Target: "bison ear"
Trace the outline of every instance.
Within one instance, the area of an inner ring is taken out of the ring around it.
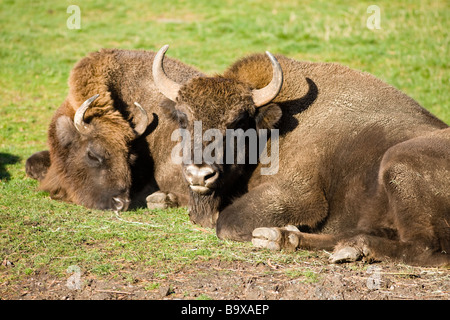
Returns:
[[[169,99],[163,99],[160,103],[159,105],[161,109],[163,114],[168,118],[173,121],[178,122],[178,112],[176,108],[175,109],[176,103],[172,101]]]
[[[282,115],[282,112],[280,107],[276,104],[272,103],[257,109],[257,113],[255,118],[256,124],[257,129],[270,129],[274,128],[279,121]]]
[[[43,151],[37,152],[32,155],[26,160],[26,164],[25,169],[28,176],[39,181],[43,180],[51,164],[50,155],[48,149]]]
[[[67,116],[60,116],[56,121],[56,136],[62,147],[66,147],[67,146],[73,141],[74,137],[78,134],[77,130],[74,125],[73,120],[71,119]]]

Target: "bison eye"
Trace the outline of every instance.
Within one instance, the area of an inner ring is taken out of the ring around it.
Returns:
[[[246,127],[249,119],[249,116],[247,112],[240,114],[235,120],[230,123],[227,127],[231,129],[243,128]]]
[[[129,156],[129,163],[132,165],[136,163],[138,156],[136,153],[130,153]]]
[[[91,150],[88,150],[87,153],[87,159],[88,163],[92,166],[98,166],[102,164],[103,162],[103,158],[95,153]]]

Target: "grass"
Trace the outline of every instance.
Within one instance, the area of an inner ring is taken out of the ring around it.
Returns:
[[[46,193],[36,191],[37,183],[25,176],[24,162],[32,153],[46,148],[46,129],[53,113],[66,96],[68,75],[74,64],[89,52],[105,47],[155,50],[167,43],[171,45],[170,55],[209,73],[221,72],[236,59],[248,53],[268,50],[301,60],[334,61],[371,73],[402,90],[446,122],[450,123],[449,92],[449,49],[450,8],[445,1],[376,1],[381,10],[381,30],[366,29],[367,8],[373,2],[339,1],[332,4],[327,1],[239,1],[199,0],[136,2],[114,0],[78,3],[81,11],[81,30],[71,30],[66,27],[67,8],[73,1],[4,1],[0,4],[0,136],[0,260],[13,262],[14,268],[0,266],[0,283],[28,276],[43,270],[63,276],[69,266],[75,265],[96,276],[113,276],[128,268],[152,269],[161,277],[198,261],[213,259],[283,262],[287,263],[306,256],[255,250],[249,244],[218,240],[212,230],[203,229],[190,223],[185,209],[158,211],[139,210],[123,213],[119,220],[114,213],[98,211],[51,200]],[[143,222],[143,224],[129,223],[123,220]],[[313,281],[315,276],[303,275]]]
[[[320,279],[320,275],[315,272],[311,270],[305,269],[307,270],[295,270],[289,269],[291,270],[286,270],[285,273],[289,278],[294,278],[292,279],[300,278],[302,282],[307,283],[315,283],[319,281]]]

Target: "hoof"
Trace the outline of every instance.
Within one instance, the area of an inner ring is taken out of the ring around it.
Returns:
[[[165,209],[174,207],[178,207],[178,201],[176,195],[175,195],[171,193],[167,193],[160,191],[158,191],[146,197],[147,207],[147,208],[152,209]]]
[[[340,249],[339,249],[332,254],[330,258],[329,258],[331,263],[338,263],[353,262],[358,260],[361,259],[362,255],[359,250],[356,249],[352,247],[344,247]]]
[[[258,228],[253,231],[252,235],[253,237],[252,242],[255,247],[262,248],[266,248],[272,250],[280,250],[281,248],[279,242],[280,237],[281,239],[281,235],[277,228]]]
[[[255,247],[268,249],[273,250],[277,250],[286,249],[291,251],[295,251],[299,244],[299,236],[295,233],[299,232],[297,228],[293,226],[288,226],[284,228],[258,228],[253,231],[252,236],[253,236],[252,243]]]

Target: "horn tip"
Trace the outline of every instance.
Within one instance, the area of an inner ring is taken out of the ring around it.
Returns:
[[[168,43],[167,45],[166,43],[165,45],[161,47],[160,51],[165,53],[168,49],[169,47]]]
[[[268,56],[270,60],[275,62],[278,63],[278,61],[272,53],[268,51],[265,51],[266,55]]]
[[[85,101],[89,104],[93,102],[95,100],[100,96],[100,94],[96,94]]]

